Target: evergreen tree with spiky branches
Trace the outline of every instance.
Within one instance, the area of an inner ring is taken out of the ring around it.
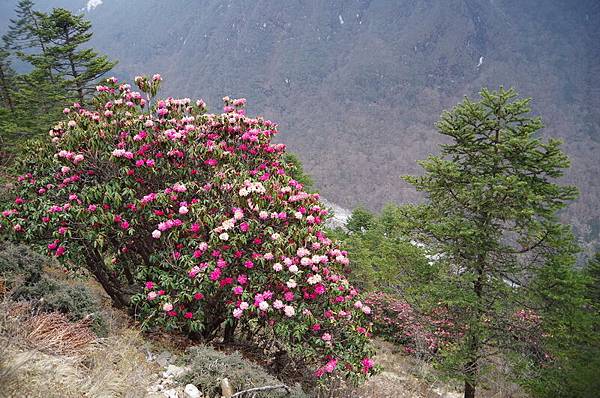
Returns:
[[[441,154],[420,162],[425,171],[423,176],[404,178],[427,196],[427,204],[412,208],[413,223],[412,234],[416,240],[425,244],[430,252],[438,255],[438,259],[414,270],[414,278],[421,277],[422,297],[435,305],[443,304],[452,310],[454,320],[464,326],[464,335],[449,349],[439,356],[441,367],[464,382],[466,398],[473,398],[489,364],[501,354],[503,358],[515,359],[515,369],[524,363],[541,365],[551,354],[545,351],[553,345],[544,341],[544,330],[565,344],[577,321],[563,314],[576,313],[584,304],[582,277],[573,270],[577,248],[569,227],[559,223],[557,213],[578,195],[575,187],[558,185],[557,180],[569,166],[569,159],[560,149],[560,141],[552,139],[544,141],[540,138],[541,120],[530,115],[529,99],[518,99],[516,91],[501,89],[497,91],[482,90],[479,102],[466,99],[452,110],[444,113],[437,125],[438,132],[449,141],[441,147]]]
[[[70,97],[74,98],[83,103],[86,97],[94,91],[94,87],[99,78],[112,69],[117,63],[109,61],[107,57],[99,54],[92,49],[83,47],[90,39],[92,35],[90,21],[84,19],[83,15],[76,15],[65,9],[55,7],[50,14],[44,16],[42,20],[42,39],[48,43],[48,55],[51,60],[51,66],[54,72],[61,78]]]

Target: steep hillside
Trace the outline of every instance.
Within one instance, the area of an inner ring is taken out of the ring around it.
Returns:
[[[420,172],[415,161],[437,150],[438,139],[433,126],[441,111],[459,101],[464,95],[473,96],[481,87],[514,86],[522,95],[534,97],[533,110],[544,117],[547,136],[563,137],[574,165],[567,179],[581,188],[581,198],[566,215],[588,239],[600,232],[600,166],[598,153],[600,149],[600,45],[600,3],[594,0],[572,2],[535,0],[451,0],[442,2],[423,0],[282,0],[182,0],[175,2],[152,0],[106,0],[85,11],[95,27],[94,46],[120,62],[115,72],[125,78],[144,72],[160,72],[166,77],[167,91],[180,96],[204,96],[215,110],[224,94],[249,98],[250,112],[259,112],[281,123],[282,141],[301,157],[323,195],[346,208],[362,203],[376,210],[388,201],[403,202],[418,200],[417,194],[399,180],[400,175]],[[85,9],[85,0],[39,1],[40,7],[64,5],[74,9]],[[2,10],[13,1],[3,0]]]

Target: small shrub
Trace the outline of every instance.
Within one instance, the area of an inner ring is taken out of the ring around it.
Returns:
[[[72,285],[63,280],[53,277],[44,271],[44,266],[48,262],[47,258],[36,253],[26,246],[6,243],[0,251],[0,280],[5,286],[9,299],[16,301],[30,301],[38,312],[59,312],[66,315],[70,320],[75,322],[89,317],[92,321],[92,329],[99,335],[105,335],[106,331],[105,322],[99,314],[99,304],[87,287],[81,284]]]
[[[31,285],[37,283],[41,280],[44,266],[47,263],[48,259],[32,250],[24,245],[15,245],[8,242],[0,241],[0,277],[4,282],[6,290],[10,290],[21,284],[27,284]]]
[[[437,352],[440,347],[450,344],[462,333],[460,329],[448,316],[447,312],[442,308],[436,308],[427,315],[420,314],[412,305],[394,295],[380,292],[370,292],[364,302],[373,309],[373,330],[374,334],[402,346],[405,352],[423,358],[430,357]]]
[[[186,358],[192,369],[181,378],[182,383],[190,383],[195,385],[207,396],[220,395],[220,380],[225,377],[229,380],[235,392],[268,385],[276,385],[285,384],[269,374],[261,367],[246,360],[237,352],[227,354],[215,350],[207,346],[197,346],[189,349]],[[301,398],[309,397],[297,385],[289,394],[280,389],[256,393],[255,398],[274,398],[278,397]]]

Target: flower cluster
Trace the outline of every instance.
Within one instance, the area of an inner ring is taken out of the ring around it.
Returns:
[[[211,336],[225,324],[268,328],[285,345],[315,365],[317,377],[337,373],[353,376],[374,372],[369,345],[371,307],[362,303],[358,292],[344,276],[349,257],[322,232],[327,213],[316,194],[309,194],[289,174],[289,166],[281,159],[286,146],[271,142],[278,125],[261,117],[247,117],[243,108],[246,100],[225,98],[223,113],[209,114],[203,100],[177,99],[154,100],[162,77],[136,77],[135,81],[146,97],[112,77],[96,88],[98,92],[91,110],[77,104],[64,110],[65,119],[50,130],[51,144],[41,146],[22,162],[23,171],[14,190],[17,198],[1,215],[0,232],[15,240],[43,243],[44,250],[60,259],[66,267],[86,266],[117,304],[134,306],[146,324]]]
[[[437,352],[441,348],[456,341],[463,333],[443,308],[436,308],[427,315],[420,314],[407,302],[388,294],[380,292],[371,292],[363,301],[373,308],[373,315],[374,333],[401,345],[406,353],[416,355],[420,357],[429,357]]]

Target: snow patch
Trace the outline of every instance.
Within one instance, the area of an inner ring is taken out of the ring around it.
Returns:
[[[101,0],[88,0],[87,5],[86,3],[86,8],[88,12],[103,4],[103,1]]]
[[[343,208],[321,197],[321,200],[325,207],[329,209],[332,216],[327,222],[327,225],[334,228],[340,228],[345,229],[347,222],[351,215],[352,211],[348,209]]]

